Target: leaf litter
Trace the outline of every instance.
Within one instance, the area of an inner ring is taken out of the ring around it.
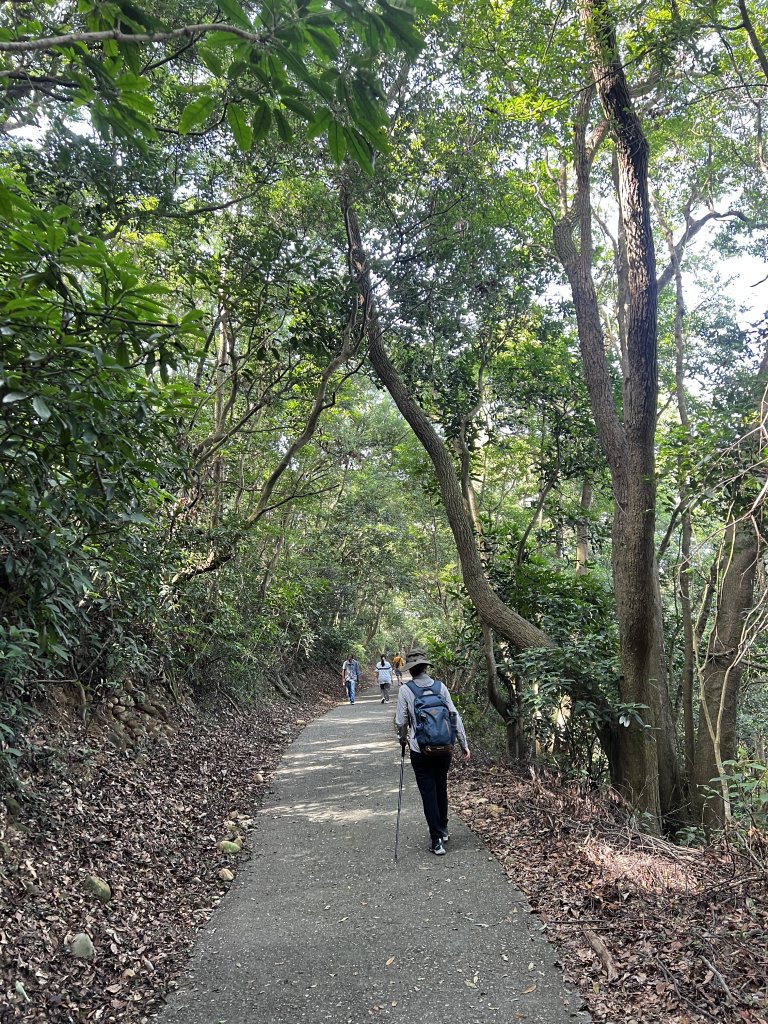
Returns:
[[[23,776],[27,797],[12,818],[0,802],[0,1024],[21,1020],[31,1024],[146,1023],[174,986],[196,939],[235,877],[239,858],[248,856],[247,832],[287,744],[311,720],[339,702],[318,689],[317,673],[297,703],[266,701],[251,709],[218,702],[209,714],[190,702],[173,708],[175,732],[162,742],[148,742],[138,750],[120,751],[50,706],[28,733],[29,762]],[[101,902],[82,884],[89,875],[105,880],[112,892],[108,902]],[[77,934],[94,949],[91,959],[73,957],[68,945]],[[221,853],[216,844],[236,835],[244,841],[242,853]],[[320,687],[338,689],[335,675]]]
[[[481,838],[524,894],[559,950],[567,981],[579,989],[595,1022],[635,1024],[764,1024],[768,1021],[768,836],[751,831],[744,848],[731,844],[688,849],[632,829],[620,800],[543,775],[533,779],[511,768],[477,765],[451,774],[451,802],[468,826]]]

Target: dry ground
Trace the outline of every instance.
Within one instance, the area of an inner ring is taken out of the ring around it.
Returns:
[[[337,678],[329,674],[322,682],[308,680],[303,697],[289,706],[275,702],[248,712],[221,697],[213,717],[189,704],[173,711],[175,731],[124,752],[108,744],[105,732],[87,731],[70,717],[43,716],[31,732],[31,752],[25,771],[32,798],[0,822],[0,1022],[147,1022],[175,981],[198,934],[229,885],[239,858],[248,856],[247,840],[240,855],[220,853],[217,843],[244,834],[289,739],[341,697]],[[685,850],[629,830],[619,804],[554,780],[544,781],[504,768],[473,766],[452,773],[453,804],[522,888],[559,949],[566,973],[582,992],[596,1021],[614,1024],[698,1024],[702,1022],[768,1023],[768,915],[765,840],[753,835],[751,855],[728,848]],[[96,951],[91,960],[74,959],[66,947],[79,931],[89,934]],[[83,884],[88,875],[98,875],[111,885],[112,900],[100,904]]]

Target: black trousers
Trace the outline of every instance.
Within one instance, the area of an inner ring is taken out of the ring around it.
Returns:
[[[410,749],[410,757],[416,780],[422,799],[424,812],[432,843],[447,832],[448,810],[447,778],[451,760],[451,754],[436,756],[427,756]]]

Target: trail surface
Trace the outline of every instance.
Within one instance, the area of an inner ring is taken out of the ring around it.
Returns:
[[[159,1018],[159,1024],[322,1024],[361,1024],[366,1021],[481,1024],[518,1022],[562,1024],[588,1020],[579,998],[564,987],[556,957],[526,903],[484,847],[455,816],[449,823],[451,836],[446,857],[432,856],[412,770],[406,760],[398,865],[393,860],[400,754],[392,726],[395,701],[383,706],[376,696],[361,696],[354,706],[344,704],[312,723],[288,749],[251,835],[252,858],[242,863],[235,882],[201,936],[188,969]]]

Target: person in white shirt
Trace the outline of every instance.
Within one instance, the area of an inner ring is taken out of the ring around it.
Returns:
[[[376,672],[381,692],[381,703],[388,703],[390,699],[391,677],[392,666],[385,656],[382,652],[380,660],[374,667]]]

